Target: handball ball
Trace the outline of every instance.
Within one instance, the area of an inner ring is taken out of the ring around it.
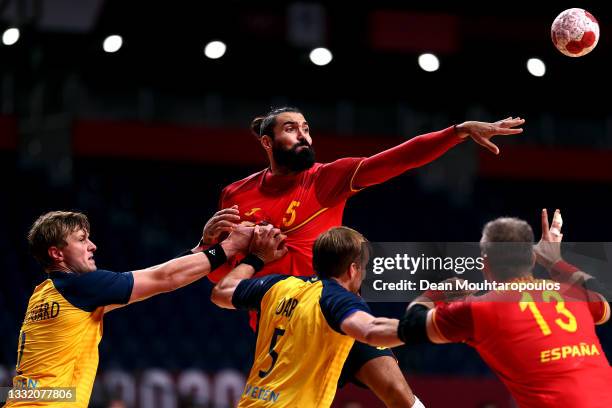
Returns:
[[[598,23],[594,16],[587,11],[580,8],[572,8],[564,11],[559,14],[554,21],[551,28],[551,34],[552,40],[556,48],[562,53],[567,56],[574,57],[579,57],[587,54],[593,50],[598,43],[600,32]]]

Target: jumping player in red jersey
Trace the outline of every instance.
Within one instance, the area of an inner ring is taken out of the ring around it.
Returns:
[[[606,323],[610,316],[610,306],[602,294],[605,290],[595,279],[562,260],[560,250],[561,232],[561,218],[558,209],[549,230],[547,211],[542,211],[542,240],[533,248],[533,231],[527,223],[515,218],[502,218],[489,222],[484,228],[481,243],[487,280],[501,282],[534,281],[532,270],[535,261],[550,270],[551,276],[560,282],[559,290],[519,291],[492,291],[480,296],[470,296],[462,300],[447,302],[440,299],[441,292],[426,292],[412,303],[397,329],[389,320],[389,331],[397,330],[399,338],[407,344],[422,342],[444,343],[464,342],[476,349],[483,359],[505,384],[521,408],[575,407],[588,408],[612,407],[612,392],[609,387],[612,382],[612,371],[595,331],[595,325]],[[508,242],[513,242],[511,249],[497,247]],[[507,257],[510,249],[513,258]]]
[[[422,135],[368,158],[343,158],[330,163],[316,163],[309,125],[300,111],[294,108],[280,108],[254,120],[251,129],[258,138],[269,159],[269,167],[244,179],[231,184],[224,189],[220,198],[220,211],[206,224],[203,245],[214,245],[224,232],[230,232],[240,221],[267,222],[281,229],[287,235],[286,244],[289,253],[279,260],[266,266],[257,276],[269,274],[312,275],[312,245],[320,234],[332,227],[342,225],[342,215],[347,199],[364,188],[384,182],[409,170],[431,162],[468,137],[498,155],[499,149],[489,140],[496,135],[511,135],[521,133],[522,129],[516,127],[524,123],[523,119],[511,117],[494,123],[468,121],[443,130]],[[395,360],[389,350],[382,350],[356,343],[345,366],[341,382],[355,378],[369,387],[387,406],[410,407],[413,396]],[[208,277],[215,283],[229,271],[238,260]]]

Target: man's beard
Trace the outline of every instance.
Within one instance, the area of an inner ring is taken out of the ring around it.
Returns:
[[[293,172],[299,172],[311,168],[315,162],[315,152],[311,145],[310,145],[305,141],[298,143],[289,149],[285,149],[280,146],[274,145],[272,151],[274,159],[278,165],[287,169]],[[297,150],[302,146],[306,146],[299,151]]]

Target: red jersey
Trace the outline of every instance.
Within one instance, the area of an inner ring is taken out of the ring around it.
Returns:
[[[434,329],[440,337],[451,342],[464,342],[475,348],[483,359],[506,385],[521,408],[571,407],[592,408],[612,407],[612,392],[609,387],[612,382],[612,371],[595,331],[594,325],[606,321],[609,316],[609,306],[600,295],[563,284],[559,291],[492,292],[480,297],[470,297],[466,300],[437,305],[433,312]]]
[[[344,158],[328,164],[316,163],[309,169],[294,175],[280,176],[273,175],[266,169],[228,186],[222,192],[220,203],[221,209],[237,204],[242,220],[259,221],[266,221],[281,229],[288,236],[285,242],[288,249],[287,255],[280,259],[267,265],[258,275],[279,274],[286,274],[298,276],[309,276],[314,274],[312,267],[312,246],[317,237],[323,232],[332,227],[341,225],[346,200],[357,191],[351,186],[351,181],[363,158]],[[221,268],[207,276],[215,283],[228,272],[227,268]]]
[[[220,200],[220,209],[238,205],[241,219],[253,221],[266,221],[281,229],[287,236],[286,245],[289,251],[284,257],[265,266],[258,276],[270,274],[286,274],[298,276],[309,276],[315,273],[312,268],[312,246],[318,236],[330,228],[342,225],[342,217],[346,200],[362,188],[381,183],[410,169],[429,163],[463,140],[457,136],[454,127],[418,136],[390,149],[367,158],[345,158],[326,164],[317,163],[309,169],[290,175],[272,175],[268,168],[227,186],[223,191]],[[227,266],[221,267],[208,275],[210,280],[216,284],[238,260],[230,260]]]

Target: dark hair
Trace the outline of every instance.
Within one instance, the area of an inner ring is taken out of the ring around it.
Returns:
[[[367,240],[359,232],[347,227],[342,226],[332,228],[320,235],[315,242],[313,246],[313,267],[315,271],[320,278],[340,277],[349,267],[354,261],[361,265],[365,262],[367,255]]]
[[[501,217],[487,223],[483,229],[481,244],[482,253],[487,256],[488,263],[491,271],[496,279],[506,280],[518,277],[528,269],[530,271],[533,266],[533,253],[534,235],[531,226],[523,220],[511,217]]]
[[[262,137],[263,135],[267,135],[274,139],[274,133],[273,129],[276,124],[276,118],[279,114],[289,112],[302,113],[298,108],[292,107],[282,107],[278,108],[272,108],[267,114],[263,116],[259,116],[253,119],[250,126],[252,133],[258,138]]]
[[[69,234],[76,230],[81,229],[86,231],[90,231],[90,225],[86,215],[78,212],[58,211],[53,211],[41,215],[33,224],[29,232],[27,237],[31,253],[38,262],[46,268],[52,266],[53,262],[48,253],[48,249],[52,246],[56,246],[61,249],[67,245],[66,239]]]

